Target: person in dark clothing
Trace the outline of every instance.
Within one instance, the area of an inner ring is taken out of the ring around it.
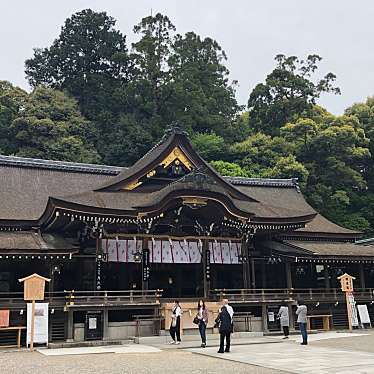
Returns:
[[[219,327],[220,337],[220,347],[218,351],[218,353],[230,352],[230,344],[232,329],[232,320],[230,315],[225,306],[223,306],[216,320],[216,325],[217,323]],[[224,350],[224,346],[225,340],[226,338],[226,347]]]
[[[200,334],[202,341],[201,347],[204,348],[206,347],[206,327],[208,323],[208,310],[203,300],[200,300],[198,304],[197,311],[197,317],[199,321],[198,325]]]

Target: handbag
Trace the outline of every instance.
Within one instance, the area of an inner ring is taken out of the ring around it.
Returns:
[[[177,324],[177,318],[172,317],[174,318],[172,318],[171,327],[175,328]]]
[[[198,317],[196,315],[193,320],[193,323],[197,325],[201,322],[200,321]]]

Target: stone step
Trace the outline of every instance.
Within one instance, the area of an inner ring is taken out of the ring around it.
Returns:
[[[59,348],[63,348],[84,347],[107,346],[120,345],[132,343],[135,341],[131,339],[127,339],[129,340],[99,340],[83,341],[61,342],[52,342],[48,344],[48,348],[52,349]]]
[[[143,337],[134,337],[134,342],[139,344],[150,345],[159,345],[168,344],[171,340],[169,333],[162,331],[160,336]],[[263,337],[263,332],[234,332],[232,335],[232,339],[249,339],[254,338]],[[184,342],[201,342],[200,336],[197,330],[195,335],[182,335],[181,338]],[[214,342],[219,342],[220,336],[217,332],[217,334],[207,334],[207,341]]]

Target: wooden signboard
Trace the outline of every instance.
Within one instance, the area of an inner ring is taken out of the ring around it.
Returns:
[[[33,351],[34,336],[35,324],[35,300],[44,300],[45,282],[50,282],[50,279],[46,278],[35,273],[27,277],[18,280],[24,283],[24,301],[32,301],[31,322],[30,345],[30,351]]]
[[[346,300],[347,312],[348,318],[349,330],[352,330],[352,320],[354,319],[356,311],[355,306],[353,294],[353,282],[356,278],[346,273],[336,278],[341,281],[341,288],[344,293],[345,291]]]
[[[0,310],[0,328],[5,328],[9,327],[9,317],[10,311],[8,310]]]

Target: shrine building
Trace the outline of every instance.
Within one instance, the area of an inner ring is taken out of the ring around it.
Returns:
[[[236,311],[237,329],[252,331],[264,331],[280,329],[270,314],[278,310],[280,303],[287,303],[291,310],[297,298],[303,298],[308,305],[309,313],[331,315],[333,328],[347,327],[346,307],[337,277],[345,272],[353,275],[356,301],[367,305],[370,315],[374,317],[374,297],[371,289],[374,285],[374,247],[372,242],[356,243],[362,233],[341,227],[323,217],[306,202],[295,179],[266,179],[221,176],[194,150],[185,132],[175,127],[167,131],[161,141],[130,168],[4,156],[0,157],[0,309],[10,309],[11,325],[25,324],[25,304],[19,279],[35,273],[51,279],[46,290],[46,301],[50,306],[50,341],[101,339],[123,339],[138,335],[149,335],[168,328],[168,307],[175,298],[180,301],[185,312],[183,317],[185,333],[193,329],[191,314],[198,300],[203,299],[214,306],[223,298],[227,298]],[[94,314],[99,322],[93,332],[87,326],[87,319]]]

